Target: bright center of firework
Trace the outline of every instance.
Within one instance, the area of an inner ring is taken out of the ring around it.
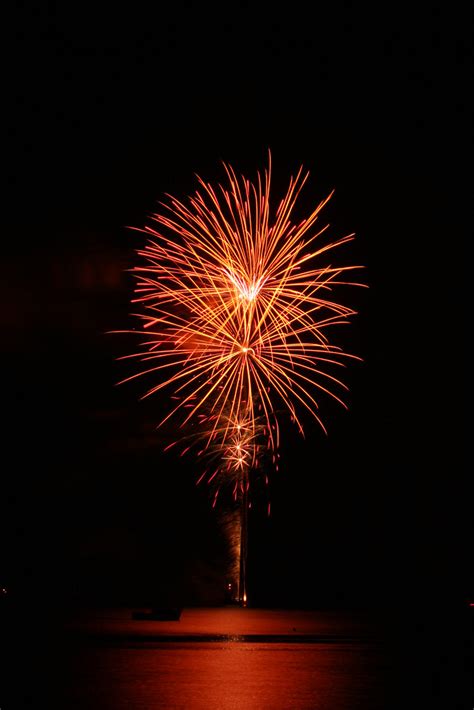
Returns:
[[[240,350],[239,352],[245,355],[248,353],[251,354],[255,354],[255,352],[253,348],[246,345],[242,345],[240,346]]]
[[[256,284],[252,284],[240,292],[239,297],[248,301],[254,301],[258,293],[259,289],[259,288]]]
[[[255,280],[248,282],[244,279],[236,275],[228,269],[224,269],[224,272],[236,289],[239,299],[249,302],[255,301],[264,281],[264,277],[262,276]]]

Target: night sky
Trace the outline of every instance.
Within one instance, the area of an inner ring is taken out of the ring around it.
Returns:
[[[458,9],[435,3],[426,11],[383,5],[376,12],[345,4],[311,14],[298,4],[257,14],[253,4],[229,4],[222,10],[181,5],[153,12],[72,3],[57,11],[37,3],[10,18],[4,97],[7,194],[3,205],[2,338],[3,471],[1,503],[2,581],[23,597],[45,596],[57,603],[133,603],[166,593],[188,604],[219,602],[224,583],[225,545],[204,488],[196,488],[197,462],[162,452],[167,433],[154,430],[168,404],[165,397],[139,402],[145,385],[114,386],[131,371],[115,359],[134,350],[134,338],[106,333],[130,327],[131,266],[144,239],[126,226],[143,226],[165,191],[183,197],[195,189],[195,173],[214,182],[223,178],[222,159],[250,177],[265,166],[268,148],[272,150],[275,190],[279,195],[302,162],[312,173],[298,207],[301,218],[334,187],[336,194],[324,212],[334,237],[354,231],[358,238],[339,253],[342,261],[365,264],[368,289],[343,293],[361,312],[350,327],[340,330],[340,342],[365,360],[347,369],[349,412],[324,401],[329,436],[308,422],[305,441],[287,426],[280,472],[272,479],[272,517],[267,519],[257,500],[251,521],[249,594],[258,605],[328,606],[385,605],[431,599],[442,603],[463,602],[474,594],[471,566],[472,518],[468,500],[468,467],[463,456],[464,318],[468,188],[470,99],[467,20]]]

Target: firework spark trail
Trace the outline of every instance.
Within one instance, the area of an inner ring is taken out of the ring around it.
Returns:
[[[200,189],[185,203],[169,195],[162,212],[152,215],[155,225],[139,230],[150,237],[146,247],[138,252],[145,262],[133,270],[137,280],[135,303],[143,310],[136,314],[143,326],[134,332],[144,337],[141,351],[125,357],[148,363],[123,383],[148,374],[158,380],[143,397],[172,387],[178,401],[161,423],[181,412],[181,425],[201,418],[205,447],[220,446],[224,470],[239,472],[239,458],[232,449],[235,444],[234,422],[243,420],[253,442],[260,438],[257,421],[264,420],[269,449],[276,455],[280,433],[276,409],[286,409],[302,434],[303,428],[298,409],[306,409],[325,428],[318,412],[320,392],[344,404],[337,391],[348,388],[326,368],[343,365],[348,358],[356,358],[329,342],[327,328],[346,323],[356,311],[329,298],[334,288],[341,285],[364,285],[345,280],[346,272],[363,267],[338,267],[320,263],[330,252],[353,239],[353,234],[315,247],[328,227],[314,229],[320,213],[332,195],[321,202],[306,220],[293,224],[291,220],[295,203],[307,179],[301,167],[272,218],[270,207],[271,161],[269,167],[254,185],[225,165],[229,185],[216,188],[199,178]],[[240,463],[244,467],[252,465],[254,453],[249,453]]]
[[[265,425],[259,420],[252,422],[243,418],[231,421],[222,417],[220,425],[216,427],[216,415],[200,414],[192,432],[172,442],[165,447],[165,452],[177,446],[181,449],[181,456],[190,452],[200,461],[202,472],[197,480],[197,484],[206,481],[213,491],[213,508],[223,485],[230,487],[232,500],[237,503],[243,496],[245,487],[250,480],[250,471],[254,472],[267,463],[268,441],[268,433]],[[273,467],[278,471],[278,453],[273,458]],[[262,478],[266,487],[269,483],[268,474]],[[209,442],[207,433],[212,430],[213,434]]]

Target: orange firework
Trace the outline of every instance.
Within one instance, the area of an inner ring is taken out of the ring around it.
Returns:
[[[268,451],[268,434],[266,437],[266,427],[260,420],[252,421],[242,418],[232,421],[222,414],[220,426],[216,426],[216,415],[199,414],[197,423],[190,434],[183,436],[166,446],[165,451],[179,445],[181,449],[181,456],[191,451],[201,462],[203,471],[197,480],[197,484],[204,480],[214,489],[213,506],[215,506],[222,485],[231,485],[232,497],[235,502],[243,498],[250,483],[249,472],[259,469]],[[277,454],[274,458],[276,471],[278,469]],[[264,475],[264,482],[268,486],[268,476]],[[208,436],[212,430],[212,437]]]
[[[328,243],[322,235],[328,227],[315,227],[321,211],[332,195],[323,200],[305,220],[292,223],[295,202],[308,177],[301,167],[274,213],[270,209],[271,161],[267,170],[253,184],[226,165],[227,183],[215,187],[199,178],[199,189],[185,202],[169,196],[161,211],[153,215],[153,224],[140,230],[150,237],[145,247],[138,252],[144,262],[132,270],[137,278],[136,299],[141,327],[133,332],[143,337],[141,351],[128,356],[146,364],[124,382],[146,374],[155,380],[144,397],[169,387],[177,400],[161,423],[181,413],[181,424],[205,418],[205,446],[211,446],[218,436],[223,457],[231,469],[251,465],[256,437],[262,420],[270,450],[275,456],[279,440],[278,411],[287,410],[302,433],[301,409],[306,409],[324,427],[319,414],[319,395],[329,395],[345,406],[337,391],[347,387],[331,373],[332,366],[343,366],[345,359],[353,357],[328,341],[328,327],[346,322],[356,311],[333,300],[333,288],[346,283],[345,272],[361,267],[336,267],[324,262],[329,252],[353,239],[353,233]],[[244,456],[239,464],[235,424],[244,421],[247,433]]]

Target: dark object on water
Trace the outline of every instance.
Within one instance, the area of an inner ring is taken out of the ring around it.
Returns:
[[[175,620],[179,620],[181,615],[181,608],[160,608],[154,607],[148,611],[136,611],[132,613],[132,618],[136,620],[157,620],[162,621]]]

